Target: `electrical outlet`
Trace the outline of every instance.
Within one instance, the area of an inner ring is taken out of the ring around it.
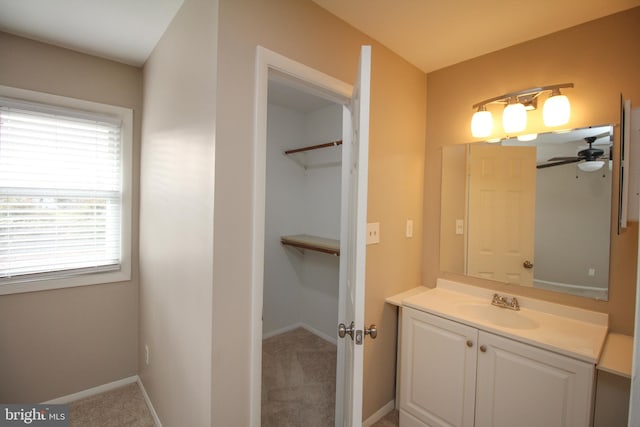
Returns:
[[[367,245],[380,243],[380,223],[368,223],[367,226],[367,230],[366,243]]]
[[[149,347],[146,343],[145,345],[145,364],[148,365],[149,365],[150,354],[149,349]]]
[[[464,233],[464,220],[460,219],[457,219],[455,223],[455,234],[458,235],[463,235]]]

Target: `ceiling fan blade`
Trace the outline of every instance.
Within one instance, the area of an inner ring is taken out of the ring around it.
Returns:
[[[577,161],[581,159],[580,157],[574,156],[570,156],[566,157],[554,157],[547,160],[548,161],[563,161],[572,160]]]
[[[545,168],[562,165],[580,162],[583,159],[577,158],[565,158],[564,160],[560,160],[552,163],[544,163],[536,165],[536,168],[539,169]],[[550,159],[550,161],[552,160],[554,159]]]

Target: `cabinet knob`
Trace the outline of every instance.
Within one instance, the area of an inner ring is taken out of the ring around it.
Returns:
[[[473,346],[473,342],[471,340],[467,340],[466,343],[467,347],[471,347]]]
[[[486,352],[487,349],[485,345],[481,345],[480,347],[480,351],[482,352]]]

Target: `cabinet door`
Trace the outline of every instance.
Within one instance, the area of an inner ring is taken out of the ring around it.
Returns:
[[[401,377],[400,408],[426,424],[434,427],[445,426],[473,426],[474,418],[475,385],[477,352],[476,348],[477,330],[467,326],[409,308],[403,308],[401,364]]]
[[[561,355],[480,331],[479,336],[476,412],[476,427],[586,427],[590,425],[593,390],[594,365]]]

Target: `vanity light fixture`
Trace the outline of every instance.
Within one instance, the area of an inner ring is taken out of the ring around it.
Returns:
[[[560,89],[574,87],[573,83],[564,83],[523,90],[502,95],[482,101],[472,106],[476,111],[472,118],[471,129],[473,137],[484,138],[490,135],[493,129],[493,118],[491,112],[486,109],[487,104],[499,103],[506,104],[503,113],[503,128],[507,134],[520,132],[526,129],[527,111],[536,109],[539,96],[547,91],[551,93],[543,105],[543,120],[546,126],[553,127],[568,123],[570,115],[570,104],[567,96],[560,93]]]

